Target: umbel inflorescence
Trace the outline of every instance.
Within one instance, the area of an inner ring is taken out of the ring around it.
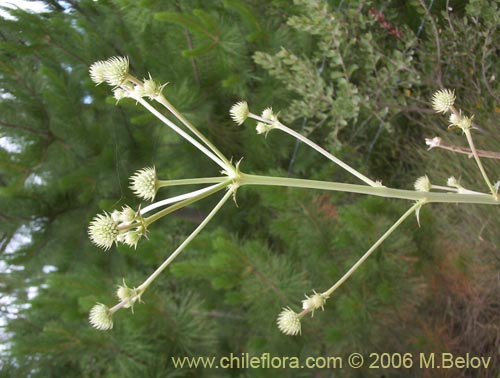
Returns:
[[[455,107],[455,93],[445,89],[436,92],[432,99],[432,106],[437,113],[449,114],[450,127],[457,127],[462,130],[470,146],[470,153],[474,157],[488,188],[488,193],[465,189],[454,177],[450,177],[445,186],[434,185],[426,174],[414,181],[415,190],[404,190],[385,187],[380,182],[369,178],[315,143],[282,123],[278,115],[269,106],[259,115],[252,113],[246,100],[236,103],[229,111],[230,117],[240,126],[249,119],[256,120],[256,133],[266,135],[273,130],[279,130],[299,140],[344,169],[363,183],[356,184],[243,174],[238,164],[234,164],[223,154],[161,94],[167,84],[159,84],[150,77],[141,81],[129,73],[129,59],[124,57],[114,57],[104,61],[99,61],[90,66],[90,77],[96,84],[107,83],[113,88],[114,97],[119,101],[130,97],[150,112],[162,122],[194,146],[221,169],[221,176],[167,180],[158,179],[155,167],[145,167],[130,177],[130,188],[137,197],[151,204],[134,209],[128,205],[111,212],[104,212],[95,216],[88,229],[90,240],[97,246],[107,251],[115,244],[122,243],[135,248],[142,238],[147,236],[149,227],[157,220],[175,211],[219,192],[224,192],[217,204],[192,232],[165,260],[157,269],[138,286],[130,288],[123,282],[116,292],[118,303],[111,307],[98,303],[90,310],[89,323],[98,330],[110,330],[113,326],[113,314],[122,308],[133,309],[149,286],[173,261],[201,231],[231,197],[235,198],[238,188],[247,185],[281,186],[350,192],[412,201],[412,205],[358,260],[354,265],[327,290],[313,293],[302,300],[302,310],[298,313],[290,307],[284,307],[277,319],[277,328],[286,335],[299,335],[301,331],[301,321],[305,315],[324,308],[328,299],[399,226],[403,221],[413,214],[418,217],[421,207],[425,204],[435,202],[488,204],[493,205],[499,204],[497,192],[498,184],[492,185],[482,165],[472,140],[472,116],[468,117]],[[162,187],[195,184],[202,188],[160,200]],[[182,126],[178,126],[157,109],[151,102],[166,109],[169,115],[177,119]],[[435,147],[440,143],[435,137],[427,143]]]

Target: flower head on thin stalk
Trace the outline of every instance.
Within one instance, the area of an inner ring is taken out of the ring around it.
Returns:
[[[99,247],[103,248],[104,250],[108,250],[117,240],[119,233],[118,222],[114,220],[112,216],[106,213],[96,215],[93,220],[90,224],[88,231],[89,236],[92,242]]]
[[[168,83],[163,84],[161,85],[156,82],[149,75],[149,79],[144,79],[143,84],[143,96],[147,96],[150,100],[154,100],[161,96],[162,92],[164,88]]]
[[[283,310],[279,315],[277,319],[277,324],[280,331],[287,335],[295,336],[301,333],[301,326],[300,315],[293,311],[291,308],[288,307],[283,309]]]
[[[109,330],[113,328],[112,312],[108,307],[103,304],[97,303],[91,310],[89,314],[89,321],[91,325],[95,328],[99,330]]]
[[[446,89],[436,91],[433,95],[432,102],[432,106],[434,110],[438,113],[447,113],[451,108],[454,104],[455,98],[454,91]]]
[[[239,125],[243,124],[244,122],[247,118],[249,114],[249,110],[247,102],[243,101],[242,101],[233,105],[230,110],[230,115],[234,122],[235,122]]]
[[[414,186],[416,191],[425,192],[429,192],[431,188],[431,183],[428,177],[426,175],[418,178],[415,182]]]
[[[454,113],[450,115],[449,120],[450,124],[449,127],[457,127],[463,130],[464,131],[470,129],[472,126],[472,120],[473,116],[469,117],[463,116],[460,111],[458,114]]]
[[[149,167],[138,171],[130,178],[131,183],[130,188],[138,197],[148,200],[153,201],[155,196],[158,189],[158,181],[154,167]]]

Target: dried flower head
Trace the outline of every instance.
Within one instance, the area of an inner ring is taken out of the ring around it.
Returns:
[[[428,177],[425,175],[426,176],[419,177],[415,182],[414,186],[416,191],[425,192],[429,192],[431,188],[431,183]]]
[[[449,111],[453,105],[455,100],[455,96],[453,91],[446,89],[436,91],[433,95],[432,102],[432,106],[435,111],[439,113],[445,113]]]
[[[89,71],[91,79],[98,85],[105,82],[112,86],[118,86],[125,82],[127,78],[128,73],[129,69],[129,62],[128,57],[113,57],[105,61],[100,61],[93,63],[90,67]]]
[[[137,171],[130,179],[131,183],[130,188],[138,197],[148,200],[153,201],[155,196],[158,189],[158,182],[155,169],[154,167],[150,167]]]
[[[425,144],[429,146],[428,150],[429,150],[436,147],[440,146],[442,139],[439,137],[436,137],[432,138],[425,138]]]
[[[89,314],[89,321],[91,325],[95,328],[99,330],[109,330],[113,328],[112,314],[109,308],[103,304],[97,303],[91,310]]]
[[[247,118],[249,114],[249,110],[247,102],[243,101],[242,101],[233,105],[230,110],[230,115],[233,120],[234,121],[239,125],[243,124],[244,122]]]
[[[89,236],[92,242],[99,247],[103,248],[104,250],[108,250],[117,240],[119,232],[116,222],[109,214],[105,213],[96,215],[91,223],[90,223],[88,231]]]
[[[279,315],[277,319],[277,323],[278,327],[284,334],[293,336],[301,333],[301,325],[300,316],[288,307],[283,309],[283,310]]]

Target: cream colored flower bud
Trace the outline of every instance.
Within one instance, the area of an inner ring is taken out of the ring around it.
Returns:
[[[230,110],[230,115],[234,122],[235,122],[239,125],[243,124],[244,122],[247,118],[249,114],[249,110],[247,102],[243,101],[241,101],[232,106]]]
[[[310,311],[313,313],[310,315],[314,315],[314,311],[320,308],[324,311],[324,304],[326,303],[326,299],[328,299],[323,295],[315,292],[313,293],[315,294],[310,297],[309,298],[306,294],[306,299],[302,301],[303,309],[304,310],[309,312]]]
[[[449,111],[454,104],[455,98],[454,91],[446,89],[436,91],[433,95],[432,102],[432,106],[435,111],[439,113],[445,113]]]
[[[95,328],[99,330],[109,330],[113,328],[112,314],[109,308],[103,304],[97,303],[91,310],[89,314],[89,321],[91,325]]]
[[[89,226],[88,233],[91,241],[97,246],[107,250],[116,242],[119,232],[116,221],[109,214],[105,213],[94,216],[93,220]]]
[[[143,233],[137,230],[132,230],[125,233],[125,237],[123,242],[129,246],[134,248],[135,250],[137,245],[143,234]]]
[[[168,83],[161,85],[157,84],[151,77],[148,79],[144,79],[143,84],[143,95],[148,97],[149,99],[154,100],[161,95],[162,92],[164,88]]]
[[[153,201],[155,196],[158,189],[158,182],[155,169],[154,167],[150,167],[137,171],[130,179],[131,183],[130,188],[138,197],[148,200]]]
[[[283,309],[283,311],[279,315],[277,319],[277,324],[280,331],[287,335],[291,335],[292,336],[297,335],[301,333],[301,323],[299,314],[295,313],[293,310],[288,307]]]
[[[460,186],[457,179],[453,176],[452,176],[447,179],[447,186],[454,187],[458,187]]]
[[[414,186],[416,191],[425,192],[429,192],[431,188],[431,183],[428,177],[425,175],[426,176],[419,177],[415,182]]]

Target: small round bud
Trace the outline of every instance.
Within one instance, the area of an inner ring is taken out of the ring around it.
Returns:
[[[419,177],[415,182],[414,186],[416,191],[425,192],[429,192],[431,188],[431,183],[428,177],[425,175],[426,176]]]
[[[150,167],[137,171],[130,179],[131,183],[130,188],[138,197],[148,200],[153,201],[157,191],[158,187],[158,182],[155,169],[154,167]]]
[[[121,212],[119,212],[119,220],[124,223],[128,223],[133,222],[136,218],[137,214],[133,209],[128,206],[124,206]]]
[[[89,314],[89,321],[91,325],[95,328],[99,330],[109,330],[113,328],[112,314],[109,308],[103,304],[97,303],[91,310]]]
[[[457,179],[453,176],[452,176],[447,179],[447,186],[454,187],[459,187],[459,184]]]
[[[326,299],[327,299],[324,295],[314,292],[314,296],[308,297],[306,294],[306,299],[302,301],[303,309],[303,310],[308,311],[312,311],[312,315],[313,315],[315,310],[320,308],[324,311],[324,304],[326,303]]]
[[[301,327],[300,316],[288,307],[283,309],[283,310],[279,315],[277,319],[277,324],[280,331],[287,335],[291,335],[292,336],[297,335],[301,333]]]
[[[435,111],[439,113],[445,113],[449,111],[453,105],[455,100],[455,96],[453,91],[446,89],[436,91],[433,95],[432,102],[432,106]]]
[[[268,132],[273,129],[273,125],[268,124],[260,122],[258,122],[256,128],[257,133],[260,134],[264,134],[265,132],[266,136]]]
[[[150,77],[149,79],[145,79],[143,82],[143,95],[148,97],[149,99],[154,100],[159,96],[161,95],[163,89],[168,83],[161,85],[157,83]]]
[[[117,101],[118,102],[124,98],[130,97],[127,91],[121,88],[115,88],[113,92],[113,94],[115,98]]]
[[[249,114],[249,110],[247,102],[243,101],[241,101],[232,106],[230,110],[230,115],[234,122],[235,122],[239,125],[243,124],[244,122],[247,118]]]
[[[94,217],[93,221],[89,225],[88,233],[91,241],[97,246],[107,250],[116,242],[119,232],[116,221],[108,214],[104,213],[105,214],[100,214]]]
[[[143,234],[143,233],[137,230],[133,230],[135,231],[129,231],[125,233],[124,241],[123,242],[129,246],[134,248],[135,250],[137,245]]]
[[[120,301],[124,303],[123,307],[128,308],[133,307],[134,303],[138,300],[140,300],[140,295],[138,295],[138,293],[137,289],[133,289],[128,287],[127,286],[124,279],[123,282],[123,286],[119,286],[117,290],[116,294]]]

